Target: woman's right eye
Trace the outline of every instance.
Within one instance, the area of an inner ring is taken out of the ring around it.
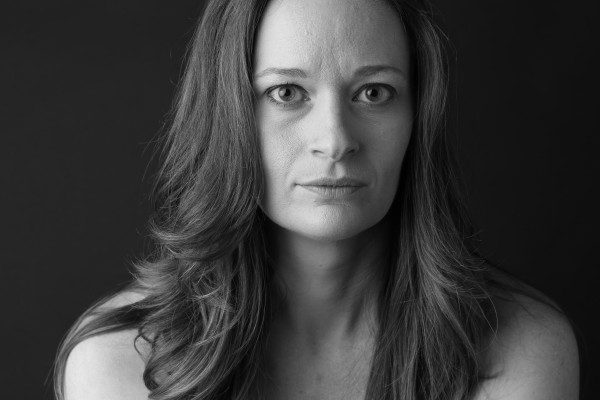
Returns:
[[[296,85],[289,84],[285,84],[271,88],[266,93],[269,100],[279,106],[286,107],[297,105],[299,102],[308,100],[307,96],[305,95],[304,90]]]

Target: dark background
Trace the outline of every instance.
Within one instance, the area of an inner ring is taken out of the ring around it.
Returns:
[[[57,345],[72,322],[93,300],[127,281],[129,261],[142,253],[145,241],[145,223],[150,210],[147,199],[156,165],[150,163],[153,141],[165,122],[181,69],[184,50],[202,5],[200,1],[38,1],[4,1],[0,7],[0,144],[2,272],[0,278],[2,305],[3,399],[51,399],[51,390],[43,384],[50,372]],[[600,136],[598,113],[600,103],[599,2],[595,0],[435,1],[438,18],[452,42],[452,128],[474,218],[481,231],[483,253],[557,300],[572,318],[585,341],[583,349],[590,361],[600,357],[595,321],[597,316],[599,226]],[[597,367],[585,367],[587,399],[598,393]]]

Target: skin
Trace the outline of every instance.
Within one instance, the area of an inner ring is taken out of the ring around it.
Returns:
[[[256,114],[266,180],[266,194],[263,200],[263,209],[271,220],[288,232],[321,242],[333,242],[354,237],[379,222],[388,210],[395,195],[402,161],[411,133],[413,118],[413,109],[409,86],[409,54],[407,41],[398,16],[385,5],[375,2],[341,1],[275,1],[268,6],[260,27],[255,45],[254,88],[257,97]],[[354,195],[332,198],[316,195],[299,185],[317,177],[354,177],[367,185]],[[388,67],[364,76],[366,67]],[[276,72],[272,69],[296,69],[295,73]]]
[[[255,107],[266,185],[262,208],[271,222],[269,229],[278,286],[274,290],[280,306],[272,324],[269,346],[272,350],[268,364],[273,398],[362,398],[372,355],[374,303],[370,295],[378,291],[378,274],[385,249],[385,217],[395,196],[403,159],[411,134],[413,119],[413,101],[410,94],[409,48],[399,16],[384,3],[356,0],[313,0],[301,1],[280,0],[270,3],[262,20],[255,44],[254,75]],[[358,189],[307,188],[305,184],[322,177],[333,178],[350,177],[360,181]]]
[[[268,228],[276,277],[272,295],[277,309],[268,333],[265,387],[272,399],[364,399],[373,348],[375,304],[370,294],[379,292],[379,272],[385,252],[386,225],[385,216],[393,199],[412,125],[413,104],[409,94],[409,58],[402,24],[394,12],[381,2],[354,0],[275,0],[269,4],[257,35],[254,65],[255,77],[256,110],[267,189],[261,206],[271,222]],[[563,316],[545,304],[519,296],[511,302],[496,300],[500,328],[481,355],[481,363],[491,378],[482,382],[472,397],[476,400],[573,400],[578,398],[578,367],[577,344],[570,325]],[[133,345],[137,330],[127,330],[88,338],[73,349],[66,365],[65,382],[66,400],[143,400],[149,393],[142,380],[148,348],[138,343],[139,354]],[[337,177],[351,175],[365,184],[353,193],[308,190],[296,184],[323,176]],[[365,101],[379,96],[366,96],[365,85],[388,85],[396,91],[393,100],[367,107]],[[402,74],[381,71],[367,77],[355,75],[365,65],[388,65],[400,70]],[[143,295],[124,292],[103,306],[111,309],[141,299]],[[263,74],[269,68],[292,68],[304,71],[304,77]],[[274,104],[275,100],[299,101],[288,107]],[[294,91],[289,87],[269,88],[294,83]]]

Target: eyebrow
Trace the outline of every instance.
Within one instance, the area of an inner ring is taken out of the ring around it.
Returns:
[[[388,65],[370,65],[359,68],[354,75],[360,77],[366,77],[374,75],[381,72],[391,72],[399,75],[405,79],[407,78],[405,73],[399,68]],[[276,75],[286,76],[294,78],[307,78],[307,74],[304,70],[296,68],[267,68],[254,75],[254,80],[271,74]]]
[[[266,69],[254,75],[255,79],[261,78],[267,75],[273,74],[278,75],[287,76],[297,78],[306,78],[307,74],[303,70],[296,68],[266,68]]]
[[[405,79],[407,78],[405,73],[400,69],[396,67],[389,65],[373,65],[371,66],[365,66],[360,68],[355,72],[355,76],[365,77],[369,76],[374,75],[381,72],[391,72],[399,75]]]

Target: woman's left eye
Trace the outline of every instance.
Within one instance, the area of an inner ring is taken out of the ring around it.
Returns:
[[[380,104],[385,103],[390,100],[394,94],[394,89],[385,85],[369,85],[364,87],[355,98],[355,101],[358,101],[370,104]]]

